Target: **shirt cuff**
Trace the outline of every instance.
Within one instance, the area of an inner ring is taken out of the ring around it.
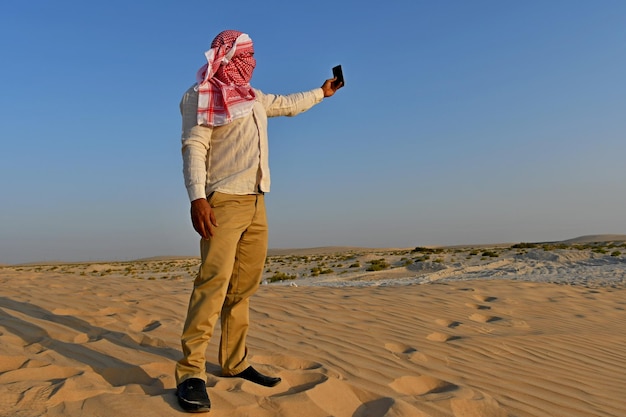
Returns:
[[[206,198],[206,193],[205,186],[202,184],[194,184],[187,187],[187,190],[190,201],[191,202],[198,199],[205,198]]]
[[[314,89],[313,91],[315,95],[316,103],[317,103],[321,102],[324,98],[324,93],[322,88],[316,88],[318,89]]]

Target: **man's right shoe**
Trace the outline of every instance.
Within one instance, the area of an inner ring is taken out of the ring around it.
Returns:
[[[189,378],[178,385],[176,393],[179,404],[184,411],[198,413],[210,411],[211,404],[206,389],[206,384],[202,379],[196,378]]]

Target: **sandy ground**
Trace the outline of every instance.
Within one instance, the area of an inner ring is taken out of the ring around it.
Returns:
[[[328,248],[270,253],[262,286],[252,302],[250,341],[251,362],[262,371],[281,376],[284,382],[273,388],[260,387],[243,380],[220,378],[217,364],[217,340],[213,340],[207,352],[209,393],[215,416],[361,417],[406,416],[502,417],[551,416],[576,417],[625,416],[626,395],[626,244],[616,241],[595,244],[579,242],[513,246],[391,249]],[[184,416],[175,401],[174,363],[180,357],[179,338],[198,258],[99,263],[5,266],[0,268],[0,417],[69,416]]]

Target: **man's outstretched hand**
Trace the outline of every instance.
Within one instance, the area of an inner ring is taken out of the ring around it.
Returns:
[[[327,79],[321,87],[323,91],[324,95],[324,97],[330,97],[335,94],[336,91],[342,87],[343,87],[343,83],[336,85],[333,83],[336,81],[336,77],[331,79]]]
[[[208,239],[213,236],[213,228],[218,226],[213,210],[206,198],[200,198],[191,202],[191,218],[193,226],[197,233],[204,239]]]

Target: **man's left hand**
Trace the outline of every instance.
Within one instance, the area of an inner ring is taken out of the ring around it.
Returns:
[[[333,79],[327,79],[321,87],[323,91],[324,95],[324,97],[330,97],[335,94],[336,91],[342,87],[343,87],[343,83],[335,84],[336,78],[331,78]]]

